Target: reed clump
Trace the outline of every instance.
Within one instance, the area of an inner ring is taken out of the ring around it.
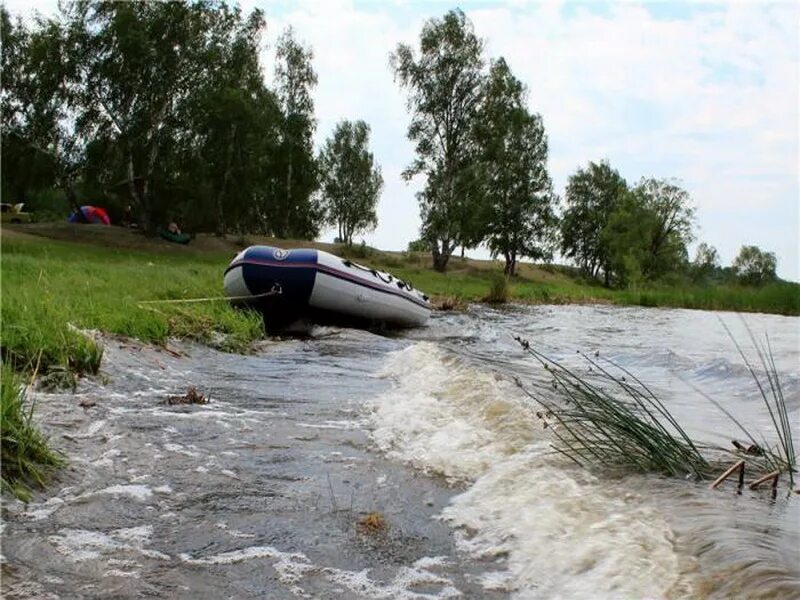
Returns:
[[[0,384],[0,429],[1,480],[3,491],[9,491],[23,501],[30,500],[32,487],[43,488],[51,472],[65,463],[64,459],[58,454],[50,449],[46,439],[33,423],[34,402],[26,402],[25,387],[21,378],[7,362],[2,364],[2,380]]]
[[[533,393],[517,382],[524,392],[547,410],[537,414],[547,428],[552,423],[552,431],[557,440],[556,449],[579,465],[659,473],[672,476],[692,476],[697,479],[708,479],[718,474],[723,467],[722,457],[731,454],[730,450],[701,444],[692,440],[659,398],[631,372],[598,354],[580,353],[590,369],[587,376],[545,356],[530,346],[528,341],[515,336],[518,343],[546,369],[552,378],[552,392]],[[745,457],[748,468],[764,476],[750,483],[752,489],[769,479],[777,483],[778,476],[785,473],[793,487],[797,461],[785,399],[768,339],[761,346],[750,333],[763,373],[761,375],[734,338],[735,344],[754,380],[774,426],[777,443],[769,445],[762,435],[761,442],[718,402],[704,394],[706,398],[724,413],[747,437],[749,444],[733,442],[738,458]],[[732,467],[716,480],[720,483],[734,471]],[[740,488],[743,481],[745,460],[740,467]]]
[[[518,382],[523,391],[548,410],[545,417],[550,416],[560,427],[551,428],[559,443],[556,449],[581,466],[596,465],[672,475],[692,475],[698,478],[706,478],[712,469],[705,457],[656,396],[641,382],[629,373],[607,361],[602,365],[598,356],[581,355],[592,368],[594,376],[590,379],[545,356],[531,347],[527,341],[518,337],[514,339],[551,374],[553,389],[558,395],[553,398],[529,392]],[[612,373],[609,368],[620,369],[620,374]],[[563,405],[556,402],[559,396],[563,399]]]
[[[704,397],[726,415],[747,438],[750,443],[746,446],[733,442],[741,453],[752,455],[748,460],[751,464],[755,463],[763,471],[784,473],[788,475],[790,485],[794,485],[794,475],[797,469],[797,456],[794,446],[790,421],[785,398],[768,335],[765,334],[763,343],[758,341],[749,327],[746,328],[760,368],[749,357],[725,323],[721,321],[723,326],[736,347],[757,387],[759,395],[770,417],[777,439],[777,443],[770,445],[761,434],[759,443],[756,439],[756,433],[749,430],[732,414],[717,401],[705,394]]]

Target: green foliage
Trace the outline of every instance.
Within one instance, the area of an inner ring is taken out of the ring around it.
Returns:
[[[332,138],[328,139],[320,153],[318,161],[323,201],[323,209],[326,213],[326,220],[329,224],[338,226],[339,239],[351,246],[353,234],[373,230],[377,225],[376,209],[383,183],[380,167],[374,164],[374,157],[368,149],[370,128],[364,121],[343,121],[336,125]]]
[[[697,247],[694,259],[690,266],[690,273],[691,277],[694,282],[707,282],[719,271],[720,265],[718,253],[714,247],[702,241]]]
[[[63,465],[65,461],[50,449],[44,436],[38,431],[33,422],[34,403],[26,402],[24,384],[9,362],[3,362],[0,373],[0,462],[2,473],[2,491],[9,491],[25,502],[31,498],[31,486],[43,487],[52,470]]]
[[[561,251],[564,256],[575,260],[579,267],[590,277],[598,277],[602,272],[607,286],[610,282],[612,271],[612,255],[609,246],[609,236],[602,233],[608,225],[612,214],[618,210],[628,191],[627,184],[620,174],[604,161],[600,163],[590,162],[586,169],[578,169],[576,173],[569,177],[565,195],[566,209],[562,217],[561,230]]]
[[[738,280],[747,285],[762,285],[768,282],[777,280],[776,274],[777,260],[774,253],[763,251],[756,246],[742,246],[738,254],[733,263],[733,268]]]
[[[423,252],[428,252],[430,249],[430,243],[423,239],[418,239],[412,241],[408,243],[407,251],[410,253]]]
[[[400,44],[391,56],[391,64],[396,78],[409,93],[408,106],[412,115],[407,137],[415,144],[417,157],[403,174],[407,179],[425,173],[426,187],[418,196],[422,220],[422,237],[430,242],[433,251],[434,267],[443,272],[456,246],[475,246],[482,238],[480,212],[481,200],[477,185],[476,160],[477,149],[472,135],[484,80],[483,42],[475,34],[473,26],[461,10],[452,10],[441,19],[429,19],[422,28],[418,55],[409,45]]]
[[[314,106],[311,94],[317,83],[317,76],[312,66],[313,52],[297,41],[290,26],[279,38],[276,50],[275,78],[277,95],[283,115],[280,139],[281,143],[277,157],[283,178],[279,188],[279,200],[274,204],[268,217],[272,234],[278,237],[291,237],[312,240],[317,234],[323,211],[313,202],[313,193],[317,186],[316,167],[313,154],[313,136],[315,129]]]
[[[3,194],[24,202],[40,190],[57,186],[65,191],[68,205],[97,203],[107,208],[115,221],[129,204],[141,228],[154,233],[158,225],[174,219],[192,231],[272,233],[283,236],[314,237],[323,217],[313,201],[316,179],[312,142],[314,118],[310,92],[317,80],[310,63],[312,55],[287,33],[279,39],[275,94],[266,87],[259,59],[265,22],[261,10],[244,16],[239,8],[216,0],[161,2],[80,1],[64,4],[59,16],[25,25],[2,12],[4,41],[2,106]],[[68,212],[60,206],[62,219]]]
[[[636,286],[657,280],[683,270],[687,263],[687,244],[691,241],[694,212],[687,192],[670,180],[643,179],[632,189],[628,189],[624,180],[606,163],[590,163],[586,170],[579,169],[569,180],[567,188],[567,207],[562,220],[562,254],[575,260],[587,275],[596,278],[602,276],[605,285]]]
[[[672,271],[682,269],[688,261],[687,245],[693,239],[692,230],[694,218],[694,211],[689,194],[673,181],[649,178],[640,180],[635,191],[642,199],[642,204],[650,227],[646,239],[646,256],[643,270],[646,277],[651,280],[656,279]]]
[[[489,304],[499,304],[506,303],[509,299],[510,293],[508,277],[497,275],[492,278],[491,286],[488,294],[482,299]]]
[[[518,258],[527,257],[537,260],[551,260],[556,230],[556,218],[554,208],[556,200],[546,166],[548,148],[541,117],[527,111],[527,92],[525,86],[514,77],[503,58],[492,62],[485,92],[476,123],[476,135],[481,148],[482,194],[487,206],[486,242],[493,255],[502,255],[505,260],[505,274],[514,275]]]

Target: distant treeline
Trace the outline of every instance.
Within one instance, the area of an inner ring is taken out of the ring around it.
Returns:
[[[370,127],[362,121],[341,121],[316,156],[312,142],[316,124],[312,94],[317,81],[311,49],[296,40],[290,28],[277,39],[273,87],[267,87],[258,58],[266,19],[259,9],[247,15],[223,2],[126,2],[81,0],[63,5],[58,16],[25,23],[2,10],[2,108],[3,196],[42,212],[71,209],[80,204],[103,204],[113,215],[131,214],[148,233],[172,219],[193,231],[259,233],[286,238],[315,238],[325,224],[337,226],[339,240],[351,244],[354,235],[374,228],[383,179],[369,147]],[[418,48],[400,43],[389,59],[396,81],[406,92],[411,121],[408,132],[417,156],[404,173],[406,180],[422,174],[426,183],[418,196],[422,221],[421,236],[411,247],[432,253],[434,269],[444,271],[454,251],[483,244],[505,261],[505,273],[513,276],[520,258],[549,262],[556,253],[572,261],[586,278],[624,288],[677,277],[696,281],[733,280],[756,284],[775,279],[775,256],[754,247],[744,247],[730,269],[721,269],[715,249],[702,243],[691,263],[686,246],[693,240],[694,212],[690,196],[675,180],[644,178],[630,186],[607,161],[591,162],[570,176],[563,198],[554,192],[547,166],[548,142],[541,116],[529,109],[528,90],[502,57],[487,59],[484,44],[463,12],[455,10],[423,24]]]
[[[432,250],[435,269],[444,270],[454,250],[486,244],[494,256],[504,257],[506,274],[513,274],[520,257],[549,261],[556,251],[576,264],[585,278],[602,281],[606,286],[625,287],[674,279],[708,282],[734,280],[756,284],[775,279],[776,257],[755,247],[743,247],[731,269],[721,269],[716,250],[701,243],[694,261],[689,261],[687,246],[693,240],[694,210],[690,196],[675,180],[644,178],[631,187],[606,161],[590,162],[569,177],[563,200],[554,193],[546,167],[548,147],[541,116],[529,112],[526,86],[515,77],[503,57],[487,61],[484,55],[484,44],[463,12],[454,9],[441,18],[428,20],[421,33],[418,50],[401,43],[391,59],[396,78],[408,93],[408,107],[413,117],[407,135],[416,145],[417,157],[404,174],[408,177],[425,174],[425,186],[419,197],[423,224],[421,238],[411,243],[409,250]]]

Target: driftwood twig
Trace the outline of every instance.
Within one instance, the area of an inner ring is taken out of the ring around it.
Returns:
[[[740,460],[729,468],[723,473],[711,484],[710,488],[715,489],[723,482],[731,476],[734,472],[739,471],[739,480],[738,484],[740,488],[744,483],[744,474],[745,462],[744,460]]]

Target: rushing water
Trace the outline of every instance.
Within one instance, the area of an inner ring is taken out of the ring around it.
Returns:
[[[800,432],[800,319],[652,309],[568,306],[554,307],[475,308],[464,314],[436,314],[428,327],[389,337],[354,330],[318,329],[312,338],[268,342],[251,356],[225,355],[203,347],[176,344],[182,357],[126,342],[107,340],[102,379],[83,381],[76,395],[36,394],[38,418],[54,443],[70,457],[70,466],[50,489],[28,505],[6,501],[3,518],[3,589],[10,597],[363,598],[800,598],[800,495],[789,493],[785,480],[775,498],[767,491],[735,491],[733,484],[711,491],[705,483],[643,475],[611,476],[587,472],[552,451],[552,439],[535,415],[537,408],[510,380],[517,376],[532,390],[550,381],[511,338],[519,333],[546,355],[583,369],[576,350],[598,352],[635,373],[657,393],[694,438],[723,445],[742,434],[703,394],[722,402],[746,427],[773,439],[772,423],[748,371],[719,318],[723,319],[747,353],[750,343],[745,322],[757,337],[768,332],[795,433]],[[207,405],[165,406],[163,398],[192,384],[212,398]],[[371,511],[380,513],[388,526],[375,532],[358,523]]]

